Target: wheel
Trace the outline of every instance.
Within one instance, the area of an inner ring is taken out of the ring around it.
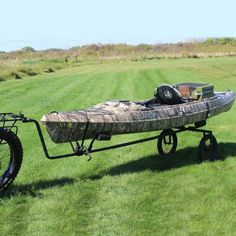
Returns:
[[[199,159],[200,161],[204,161],[208,160],[212,161],[216,160],[217,156],[217,141],[214,135],[210,134],[205,134],[207,135],[204,135],[199,144],[198,151]]]
[[[168,130],[163,130],[160,135],[158,139],[157,146],[157,147],[159,154],[163,155],[170,154],[175,152],[177,147],[177,136],[175,132],[171,129],[166,129]]]
[[[21,166],[23,153],[22,146],[20,141],[16,134],[9,130],[2,128],[0,128],[0,191],[2,191],[6,189],[13,181],[17,175]]]

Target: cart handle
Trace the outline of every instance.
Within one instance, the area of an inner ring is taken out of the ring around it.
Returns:
[[[60,155],[55,155],[53,156],[49,155],[48,149],[46,145],[42,131],[38,121],[30,118],[24,117],[24,119],[22,119],[22,123],[34,123],[36,127],[43,150],[46,157],[46,158],[51,159],[57,159],[61,158],[70,157],[78,155],[78,152],[76,152]]]

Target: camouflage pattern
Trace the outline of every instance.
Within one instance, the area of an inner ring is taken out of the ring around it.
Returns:
[[[60,143],[93,138],[98,134],[108,134],[112,135],[143,132],[168,129],[169,128],[175,128],[183,126],[207,119],[229,110],[232,106],[236,95],[232,92],[228,91],[224,93],[215,94],[213,97],[196,101],[175,105],[166,105],[154,104],[146,106],[139,102],[119,101],[110,101],[96,105],[94,107],[77,111],[55,113],[51,113],[43,116],[41,120],[45,126],[52,140],[56,143]]]

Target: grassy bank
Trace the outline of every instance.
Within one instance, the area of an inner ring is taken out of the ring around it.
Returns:
[[[219,160],[214,163],[210,162],[197,164],[197,147],[202,135],[191,133],[185,133],[178,135],[179,140],[178,151],[172,158],[163,158],[156,154],[156,141],[130,147],[94,154],[92,161],[88,162],[82,157],[51,161],[44,158],[36,132],[32,125],[20,125],[19,135],[24,147],[24,158],[22,167],[16,180],[7,192],[1,194],[0,205],[0,235],[163,235],[233,235],[236,230],[236,199],[235,195],[236,189],[236,131],[235,124],[236,106],[231,111],[208,121],[207,128],[213,130],[219,144]],[[152,97],[155,86],[162,83],[172,83],[188,81],[213,83],[217,91],[229,89],[236,91],[236,58],[178,59],[119,62],[115,61],[109,62],[77,65],[58,70],[50,74],[43,73],[32,78],[28,77],[23,80],[12,80],[1,83],[0,90],[0,102],[1,112],[22,112],[28,116],[39,120],[43,114],[54,110],[63,111],[84,108],[109,99],[119,99],[140,100]],[[111,144],[149,136],[151,133],[118,136],[112,138]],[[61,154],[67,150],[67,145],[58,146],[52,143],[44,129],[44,134],[51,153],[57,153]]]
[[[25,47],[16,51],[8,52],[0,51],[0,81],[9,80],[9,79],[16,80],[29,77],[33,78],[34,76],[46,73],[51,73],[59,69],[82,65],[90,63],[105,63],[113,61],[119,62],[163,60],[164,59],[174,59],[193,58],[197,59],[201,58],[230,57],[236,57],[236,39],[227,37],[225,38],[211,38],[203,40],[196,40],[191,42],[162,44],[141,44],[137,45],[119,44],[96,44],[80,46],[76,46],[69,49],[50,49],[37,51],[31,47]]]

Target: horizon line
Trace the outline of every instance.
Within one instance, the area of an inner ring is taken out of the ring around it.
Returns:
[[[189,38],[184,40],[176,41],[159,41],[155,43],[142,42],[138,43],[124,42],[103,42],[105,43],[99,42],[95,42],[78,44],[73,46],[59,46],[51,47],[47,46],[43,47],[36,47],[29,44],[25,43],[25,46],[23,46],[15,47],[15,49],[5,50],[1,50],[1,45],[0,48],[0,52],[3,53],[8,53],[22,50],[28,47],[31,48],[37,52],[38,51],[57,50],[69,50],[75,48],[80,48],[93,45],[101,46],[110,45],[124,45],[131,46],[148,45],[152,46],[161,45],[173,45],[183,43],[202,43],[209,39],[221,39],[228,38],[236,41],[236,37],[230,36],[225,36],[223,37],[203,37]],[[22,42],[22,40],[11,40],[11,42]],[[77,40],[73,40],[71,41],[75,41]]]

